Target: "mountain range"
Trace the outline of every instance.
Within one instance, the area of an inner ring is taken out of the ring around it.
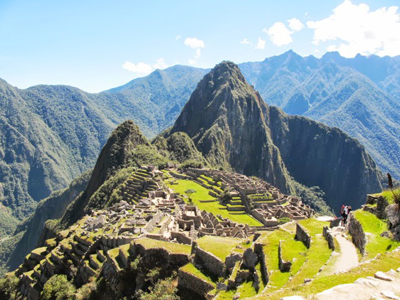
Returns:
[[[358,207],[365,201],[366,194],[381,190],[382,175],[375,163],[359,142],[341,131],[303,117],[288,115],[278,108],[267,105],[253,87],[248,84],[236,64],[229,62],[222,62],[204,77],[197,86],[172,128],[158,135],[151,144],[132,121],[126,121],[114,130],[101,152],[94,169],[72,183],[69,188],[42,201],[34,215],[17,229],[23,235],[12,253],[8,264],[14,269],[36,243],[42,244],[47,240],[54,237],[57,232],[70,226],[94,210],[106,207],[119,200],[117,190],[135,168],[150,164],[165,168],[172,161],[185,166],[208,166],[219,168],[265,179],[285,193],[301,195],[304,202],[310,205],[318,211],[328,212],[327,204],[331,207],[337,208],[337,199],[346,199],[351,206]],[[323,194],[317,194],[313,188],[318,186],[322,190]],[[43,232],[39,236],[40,228],[44,228]]]
[[[97,157],[112,129],[125,120],[133,119],[146,137],[153,137],[173,124],[198,83],[208,70],[182,66],[176,66],[163,70],[156,70],[148,76],[136,79],[123,86],[97,94],[91,94],[69,86],[53,86],[41,85],[21,90],[0,80],[0,202],[0,238],[12,234],[18,222],[31,214],[40,200],[49,196],[52,192],[68,186],[72,179],[94,166]],[[335,53],[327,53],[320,59],[311,56],[302,57],[290,51],[278,56],[268,58],[262,62],[242,63],[239,67],[246,81],[259,91],[259,95],[266,103],[280,107],[287,113],[305,116],[339,128],[360,141],[383,171],[390,171],[395,177],[399,177],[400,163],[398,155],[400,149],[399,108],[399,71],[400,61],[398,57],[357,56],[353,59],[346,59]],[[275,145],[266,152],[259,152],[258,157],[280,155],[286,166],[270,165],[272,171],[281,169],[273,180],[281,189],[288,191],[294,187],[288,182],[295,173],[294,185],[317,189],[330,184],[306,177],[305,166],[296,165],[289,160],[301,159],[293,149],[284,152],[285,145],[279,139],[278,133],[285,136],[285,130],[272,130],[274,124],[268,119],[263,120],[258,116],[260,125],[269,127],[270,135],[252,133],[253,142],[260,142]],[[195,143],[214,164],[232,167],[236,170],[272,180],[271,174],[256,173],[256,166],[235,164],[229,159],[217,153],[209,156],[212,138],[219,136],[214,134],[196,136],[188,132]],[[307,130],[305,119],[287,116],[280,110],[268,105],[268,109],[258,108],[265,115],[284,128],[300,127]],[[289,143],[303,147],[316,141],[293,140]],[[199,126],[197,130],[214,129],[211,121],[207,126]],[[332,136],[342,136],[338,130],[328,129]],[[236,143],[248,141],[240,138]],[[222,122],[228,115],[217,120]],[[248,148],[242,154],[248,154]],[[363,154],[360,159],[365,160]]]

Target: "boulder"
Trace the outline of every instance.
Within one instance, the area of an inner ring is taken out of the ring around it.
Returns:
[[[399,225],[400,225],[400,210],[397,204],[394,204],[387,206],[385,210],[389,224],[389,229],[394,228]]]
[[[376,278],[382,280],[389,281],[393,281],[393,279],[384,273],[380,271],[379,271],[375,273],[374,276]]]

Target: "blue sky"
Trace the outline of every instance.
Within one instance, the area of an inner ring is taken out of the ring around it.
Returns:
[[[38,84],[65,84],[77,87],[89,92],[97,92],[121,85],[137,77],[144,76],[156,68],[163,68],[177,64],[191,65],[199,67],[211,67],[223,60],[231,60],[237,63],[248,61],[259,61],[274,55],[278,55],[291,49],[303,56],[312,55],[319,57],[327,51],[338,51],[344,56],[351,57],[360,52],[365,55],[400,55],[400,12],[397,8],[398,1],[386,0],[272,1],[207,1],[132,1],[120,0],[116,1],[86,0],[54,1],[0,0],[0,77],[16,87],[23,88]]]

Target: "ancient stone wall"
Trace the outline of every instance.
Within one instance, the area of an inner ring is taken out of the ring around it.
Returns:
[[[365,252],[366,237],[361,224],[354,216],[352,212],[351,212],[348,218],[348,230],[350,234],[352,237],[352,241],[355,246],[360,250],[361,254],[364,254]]]
[[[205,298],[205,295],[210,291],[214,289],[214,286],[207,282],[189,273],[179,270],[178,273],[178,288],[182,287],[191,291],[199,295],[200,296]]]
[[[172,240],[175,239],[180,243],[183,244],[191,245],[192,240],[183,233],[177,232],[171,232],[171,238]]]
[[[195,254],[194,261],[196,265],[200,265],[206,269],[209,272],[217,277],[224,277],[225,273],[225,264],[218,258],[214,255],[196,246],[195,250]]]
[[[334,239],[332,235],[329,231],[329,228],[326,226],[324,226],[323,229],[323,235],[325,239],[326,239],[328,243],[328,247],[332,250],[336,250],[335,249]]]
[[[285,261],[282,256],[282,245],[280,240],[278,248],[278,252],[279,268],[281,272],[290,272],[290,271],[292,264],[290,261]]]
[[[310,236],[305,230],[299,223],[296,223],[296,234],[295,238],[298,240],[303,242],[305,246],[309,249],[311,245],[311,238]]]
[[[258,255],[260,262],[261,266],[261,270],[262,278],[264,282],[265,286],[268,283],[269,279],[267,267],[266,262],[265,254],[263,249],[263,245],[259,243],[255,243],[254,246],[254,252]]]

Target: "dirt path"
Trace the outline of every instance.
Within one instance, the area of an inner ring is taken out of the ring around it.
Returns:
[[[345,236],[340,227],[338,227],[331,231],[340,245],[340,255],[335,264],[334,269],[334,273],[345,272],[352,268],[357,266],[359,264],[357,251],[353,243],[348,240]]]

